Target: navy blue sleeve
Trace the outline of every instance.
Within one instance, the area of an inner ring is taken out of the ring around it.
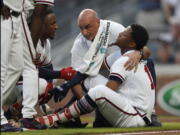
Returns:
[[[42,78],[46,79],[46,80],[51,82],[53,80],[51,79],[56,79],[60,78],[60,71],[57,71],[53,70],[53,66],[51,63],[50,65],[42,67],[38,67],[39,73],[39,77]]]
[[[123,83],[123,80],[120,78],[116,76],[110,75],[109,78],[109,80],[114,80],[120,82],[120,84]]]
[[[156,87],[156,81],[157,81],[155,69],[153,60],[149,58],[147,60],[147,65],[151,74],[151,76],[152,76],[155,87]]]
[[[63,85],[64,87],[68,89],[74,86],[84,80],[89,76],[85,74],[83,74],[78,71],[76,74],[76,76],[71,80],[64,84]]]
[[[88,75],[80,73],[81,72],[77,72],[75,77],[71,80],[66,83],[62,84],[64,85],[58,86],[57,86],[50,91],[51,95],[54,95],[54,101],[56,102],[62,100],[67,94],[70,88],[81,82],[83,80],[87,78],[88,76]]]

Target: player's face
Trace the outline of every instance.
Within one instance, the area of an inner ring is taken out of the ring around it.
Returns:
[[[52,13],[52,14],[47,15],[46,19],[45,17],[45,25],[44,30],[45,32],[44,33],[47,39],[48,38],[53,39],[55,35],[57,28],[58,30],[58,25],[56,21],[56,17],[55,14]]]
[[[93,41],[96,35],[99,28],[99,20],[95,19],[83,19],[85,20],[82,19],[78,21],[78,24],[81,32],[86,39],[89,40]]]
[[[133,42],[131,37],[131,33],[132,31],[130,27],[127,27],[124,31],[120,33],[117,39],[115,44],[119,46],[121,49],[129,47],[130,43]]]

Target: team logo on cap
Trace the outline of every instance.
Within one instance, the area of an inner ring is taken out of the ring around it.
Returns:
[[[180,80],[176,80],[178,81],[174,81],[166,85],[162,88],[161,88],[157,98],[158,100],[158,102],[161,108],[165,110],[167,112],[174,115],[180,116]]]

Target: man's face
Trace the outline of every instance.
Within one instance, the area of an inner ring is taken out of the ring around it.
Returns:
[[[48,14],[45,19],[44,30],[44,34],[43,35],[47,38],[53,39],[55,35],[56,31],[58,28],[57,21],[56,23],[56,18],[55,14],[51,13],[52,14]]]
[[[130,47],[130,45],[133,41],[131,37],[131,33],[132,31],[131,27],[127,27],[124,31],[120,33],[115,43],[117,45],[121,48],[124,49],[122,48],[126,48]]]
[[[99,20],[95,19],[80,19],[79,21],[78,19],[78,24],[81,32],[86,39],[89,40],[93,41],[96,35],[99,28]]]

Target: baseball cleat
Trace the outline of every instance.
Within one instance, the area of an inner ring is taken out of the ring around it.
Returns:
[[[41,130],[49,128],[45,125],[40,123],[36,120],[33,118],[24,118],[19,122],[21,122],[21,126],[23,129],[24,130]]]
[[[151,117],[151,125],[149,126],[153,126],[158,127],[162,126],[161,122],[159,121],[157,115],[156,114],[152,114]]]
[[[9,123],[1,125],[1,132],[16,132],[23,131],[23,129],[21,128],[17,128],[13,126]]]

